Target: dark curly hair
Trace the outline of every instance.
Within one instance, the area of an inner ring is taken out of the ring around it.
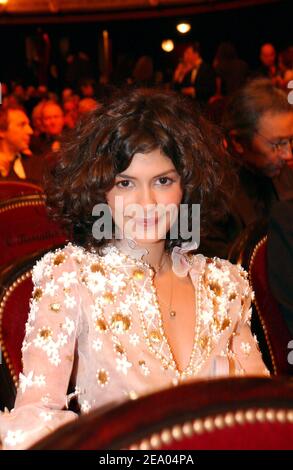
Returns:
[[[72,136],[63,143],[55,163],[47,177],[46,189],[49,212],[55,220],[61,221],[72,235],[75,242],[88,248],[100,248],[110,241],[105,239],[97,240],[92,237],[92,227],[95,220],[92,215],[92,209],[97,204],[106,202],[106,193],[113,187],[116,175],[128,168],[135,153],[147,153],[158,148],[171,159],[180,176],[183,193],[182,203],[188,204],[190,208],[193,203],[201,203],[201,234],[208,232],[213,221],[222,217],[228,206],[227,190],[224,181],[226,175],[231,175],[232,170],[229,156],[225,152],[222,136],[214,125],[208,122],[194,109],[194,105],[183,97],[171,92],[147,89],[137,89],[120,92],[88,115],[86,119],[79,123]],[[183,239],[173,240],[166,238],[166,250],[182,243]]]

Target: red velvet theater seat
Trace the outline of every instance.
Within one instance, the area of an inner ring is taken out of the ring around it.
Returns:
[[[289,353],[288,344],[291,338],[290,333],[279,309],[278,305],[271,292],[268,280],[267,253],[267,229],[266,225],[259,224],[255,226],[247,227],[242,233],[235,242],[230,251],[229,258],[231,262],[241,264],[249,273],[250,282],[255,293],[255,298],[253,303],[252,322],[252,330],[256,334],[264,360],[271,373],[277,375],[293,375],[293,366],[288,363],[288,355]]]
[[[25,333],[25,324],[27,320],[29,309],[29,301],[31,297],[33,286],[31,276],[31,270],[35,263],[47,250],[42,250],[24,257],[16,265],[7,268],[0,273],[0,342],[2,358],[2,363],[0,369],[0,409],[13,407],[19,373],[22,371],[21,348]]]
[[[45,197],[43,193],[37,194],[27,194],[5,200],[0,200],[0,224],[1,228],[0,237],[0,267],[16,261],[18,259],[30,253],[40,250],[46,249],[48,250],[55,246],[66,242],[67,237],[62,229],[48,217],[45,204]]]
[[[15,181],[0,181],[0,201],[3,201],[22,196],[27,195],[38,194],[43,193],[43,189],[41,187],[29,182]]]
[[[293,366],[289,364],[288,359],[289,350],[288,349],[288,344],[291,338],[291,335],[279,309],[278,305],[272,294],[269,286],[267,270],[267,237],[263,237],[255,247],[249,261],[249,275],[252,287],[255,294],[254,304],[255,308],[255,315],[261,328],[263,337],[267,346],[273,373],[280,375],[293,375]]]
[[[234,378],[200,381],[183,385],[131,401],[106,411],[96,410],[59,429],[35,445],[33,449],[44,450],[82,450],[121,449],[200,450],[235,449],[239,450],[262,449],[292,449],[293,435],[293,383],[288,379],[275,377],[273,378]]]
[[[180,386],[131,401],[109,410],[97,410],[75,422],[58,430],[36,446],[40,449],[107,449],[136,448],[187,449],[289,449],[293,441],[293,380],[287,377],[267,378],[234,378],[200,381]],[[33,257],[28,257],[16,266],[2,273],[0,279],[0,339],[4,362],[0,369],[0,393],[1,407],[8,406],[10,409],[13,405],[18,374],[22,370],[21,357],[21,348],[32,290],[31,268],[44,252],[39,252]]]

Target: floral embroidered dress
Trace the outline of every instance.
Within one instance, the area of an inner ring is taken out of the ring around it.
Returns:
[[[145,263],[123,253],[113,246],[106,248],[104,256],[69,243],[66,247],[46,254],[33,268],[34,287],[22,350],[23,356],[23,372],[19,378],[19,386],[14,410],[0,414],[0,431],[3,448],[12,449],[26,448],[58,427],[76,418],[76,414],[66,408],[73,395],[77,397],[82,414],[99,407],[110,406],[190,380],[231,375],[267,375],[257,344],[250,331],[251,299],[252,293],[247,280],[247,274],[241,267],[232,265],[228,261],[196,255],[189,257],[188,270],[196,292],[194,343],[188,366],[182,371],[178,370],[164,331],[155,287],[153,281],[153,270]],[[75,384],[75,392],[68,395],[69,379]]]

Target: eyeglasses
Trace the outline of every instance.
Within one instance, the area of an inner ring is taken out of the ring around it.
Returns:
[[[293,136],[287,139],[281,139],[278,141],[272,141],[267,138],[263,135],[257,131],[256,130],[256,134],[257,134],[261,137],[271,146],[273,151],[283,151],[288,148],[288,144],[292,150],[293,147]]]

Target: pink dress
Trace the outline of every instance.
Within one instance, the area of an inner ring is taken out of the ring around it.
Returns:
[[[0,414],[0,433],[4,449],[24,449],[60,426],[78,417],[67,408],[72,395],[77,397],[82,413],[86,413],[93,409],[110,406],[190,380],[232,375],[268,375],[255,339],[250,331],[251,299],[252,293],[247,280],[247,273],[240,267],[219,259],[208,259],[201,255],[193,255],[190,259],[188,270],[196,292],[194,344],[189,364],[182,372],[178,370],[164,331],[153,279],[153,272],[147,264],[126,255],[113,246],[106,249],[104,256],[69,243],[65,248],[47,253],[33,268],[34,287],[22,350],[23,354],[23,372],[19,378],[19,386],[14,410]],[[75,392],[67,396],[69,379],[74,382]]]

